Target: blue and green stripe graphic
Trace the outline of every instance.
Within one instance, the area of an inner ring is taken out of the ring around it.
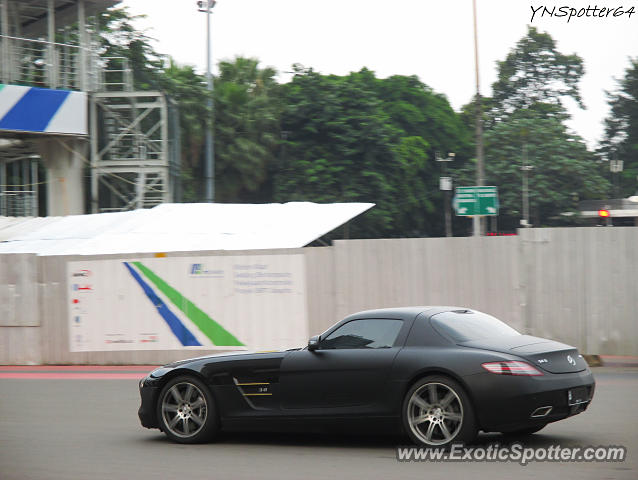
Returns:
[[[173,333],[184,346],[202,346],[192,332],[179,318],[156,292],[150,284],[156,288],[178,309],[191,321],[193,325],[209,339],[214,346],[245,346],[236,337],[225,329],[192,302],[141,262],[123,262],[131,275],[137,282],[169,327]]]

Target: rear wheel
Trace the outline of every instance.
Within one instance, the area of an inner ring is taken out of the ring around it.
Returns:
[[[424,378],[416,382],[409,390],[404,398],[402,413],[404,428],[414,443],[429,446],[444,446],[449,444],[453,441],[462,442],[470,442],[476,437],[477,431],[474,413],[468,397],[463,388],[455,381],[447,377],[438,375]]]
[[[205,384],[195,377],[187,376],[181,376],[170,380],[162,389],[159,396],[157,416],[162,430],[171,440],[181,443],[201,443],[211,440],[218,429],[217,417],[212,396]]]

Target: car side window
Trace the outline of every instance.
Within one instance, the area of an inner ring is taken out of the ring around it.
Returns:
[[[403,321],[394,319],[361,319],[351,321],[343,325],[333,332],[320,342],[320,349],[368,349],[389,348],[393,346],[403,325]]]

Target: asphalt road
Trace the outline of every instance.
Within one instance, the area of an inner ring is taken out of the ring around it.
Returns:
[[[228,434],[214,444],[187,446],[170,443],[157,430],[146,430],[139,425],[136,413],[139,404],[136,380],[34,379],[0,379],[0,479],[155,479],[294,479],[361,478],[478,479],[487,478],[632,479],[638,478],[638,415],[635,408],[638,395],[638,369],[596,368],[597,389],[593,404],[586,413],[551,425],[524,441],[525,446],[574,445],[625,445],[628,449],[628,459],[621,463],[535,463],[525,466],[514,463],[469,462],[461,463],[400,463],[396,461],[394,446],[402,440],[394,437],[327,436],[284,434]],[[492,434],[479,436],[478,445],[505,441],[503,436]]]

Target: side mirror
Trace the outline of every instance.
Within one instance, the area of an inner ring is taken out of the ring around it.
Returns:
[[[320,340],[320,336],[314,336],[309,339],[307,347],[309,351],[314,351],[318,348]]]

